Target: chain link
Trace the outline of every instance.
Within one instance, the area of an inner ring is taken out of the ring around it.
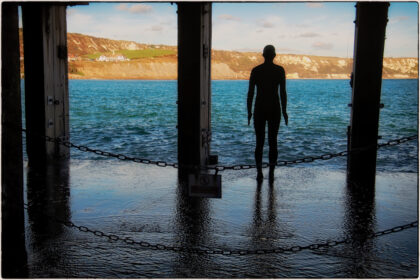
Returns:
[[[178,163],[170,163],[163,161],[157,161],[141,158],[128,156],[123,154],[117,154],[105,151],[98,149],[94,149],[81,145],[77,145],[68,141],[65,141],[59,138],[54,138],[49,136],[45,136],[46,141],[55,143],[63,145],[70,148],[74,148],[83,152],[90,152],[99,155],[108,157],[112,157],[120,160],[127,161],[132,161],[138,163],[155,165],[161,167],[165,167],[170,166],[178,169]]]
[[[129,237],[122,237],[115,234],[109,234],[99,230],[93,230],[86,226],[74,224],[72,221],[62,220],[50,215],[44,213],[45,216],[60,224],[70,228],[74,228],[85,233],[90,233],[98,237],[108,238],[109,241],[120,241],[130,245],[136,245],[142,248],[147,249],[164,251],[183,252],[202,254],[222,255],[226,256],[239,255],[271,254],[294,253],[306,250],[316,250],[322,248],[328,248],[337,246],[345,243],[348,244],[356,242],[356,239],[347,238],[339,241],[333,240],[328,240],[323,242],[302,246],[297,245],[289,247],[280,247],[269,249],[256,249],[252,250],[246,249],[238,249],[234,250],[226,249],[193,248],[185,246],[171,246],[158,243],[154,244],[144,241],[136,241]],[[396,233],[411,228],[418,227],[418,220],[410,223],[379,231],[368,235],[366,239],[371,239],[390,234]],[[24,203],[24,208],[26,209],[34,205],[31,203]]]
[[[124,237],[124,238],[114,234],[108,234],[98,230],[92,230],[85,226],[80,226],[70,222],[62,222],[65,226],[76,229],[82,232],[89,232],[99,237],[105,237],[112,241],[121,241],[129,245],[136,245],[146,249],[165,251],[184,252],[200,254],[219,255],[229,256],[236,255],[274,254],[289,253],[296,253],[305,250],[317,250],[315,249],[334,247],[346,243],[348,244],[357,241],[349,238],[337,241],[335,240],[329,240],[324,242],[316,243],[304,246],[296,246],[281,248],[281,247],[270,249],[253,249],[255,250],[241,249],[232,250],[226,249],[212,249],[194,248],[183,246],[170,246],[158,243],[154,244],[144,241],[136,241],[129,237]],[[418,221],[415,221],[408,224],[403,225],[370,234],[367,238],[370,239],[402,231],[411,228],[418,227]]]
[[[350,153],[359,153],[363,151],[371,149],[376,146],[368,147],[353,149],[351,152],[347,151],[343,151],[335,153],[324,154],[319,156],[311,156],[288,161],[282,160],[284,161],[278,161],[274,166],[285,166],[303,163],[308,163],[313,162],[319,160],[329,160],[334,158],[347,156]],[[231,166],[216,166],[212,167],[210,166],[204,167],[204,169],[211,170],[215,170],[216,172],[220,171],[229,170],[239,170],[252,168],[256,168],[256,165],[233,165]],[[400,138],[400,139],[391,140],[385,143],[378,144],[376,149],[389,146],[393,146],[417,139],[419,137],[416,135],[412,135],[412,136]],[[263,163],[261,168],[266,168],[273,164]]]
[[[412,136],[400,138],[401,139],[389,140],[389,141],[385,143],[379,144],[377,146],[378,149],[384,147],[389,146],[393,146],[398,145],[404,143],[408,141],[410,141],[414,140],[418,138],[418,135],[412,135]]]
[[[70,228],[75,228],[81,232],[90,233],[98,237],[108,238],[109,241],[120,241],[130,245],[136,245],[145,249],[158,250],[163,251],[184,252],[200,254],[217,255],[231,256],[236,255],[242,256],[244,255],[269,254],[296,253],[305,250],[316,250],[322,248],[334,247],[345,243],[348,244],[358,241],[354,239],[347,238],[339,241],[333,240],[328,240],[323,242],[302,246],[297,245],[283,248],[281,247],[270,249],[256,249],[252,250],[246,249],[239,249],[233,250],[225,249],[193,248],[185,246],[171,246],[158,243],[154,244],[144,241],[136,241],[129,237],[122,237],[115,234],[109,234],[99,230],[94,230],[82,225],[77,225],[70,221],[65,221],[49,215],[45,215],[53,220]],[[366,239],[371,239],[390,234],[396,233],[411,228],[418,227],[418,221],[414,221],[414,222],[369,234]],[[27,209],[33,204],[24,203],[24,208]]]
[[[77,145],[59,138],[55,138],[48,136],[44,136],[47,141],[63,145],[70,148],[75,148],[81,151],[94,153],[98,155],[115,158],[120,160],[131,161],[138,163],[155,165],[159,167],[165,167],[170,166],[176,168],[180,166],[176,163],[169,163],[165,161],[157,161],[129,156],[122,154],[116,154],[98,149],[94,149],[81,145]],[[318,156],[312,156],[286,161],[287,160],[279,161],[275,164],[262,163],[262,168],[266,168],[272,165],[279,166],[285,166],[303,163],[310,163],[319,160],[329,160],[334,158],[347,156],[349,153],[348,151],[340,151],[342,152],[325,154]],[[255,165],[243,164],[227,166],[222,165],[210,166],[184,166],[199,170],[213,170],[217,172],[228,170],[244,170],[258,167]],[[376,145],[377,149],[389,146],[393,146],[417,139],[419,135],[412,135],[412,136],[391,140],[387,142]],[[350,153],[357,153],[374,148],[375,146],[370,146],[353,149]],[[21,130],[26,132],[26,128]]]
[[[85,226],[77,225],[70,221],[65,221],[49,216],[54,220],[68,227],[77,229],[82,232],[89,232],[99,237],[106,237],[111,241],[121,241],[129,245],[137,245],[141,247],[156,250],[164,250],[178,252],[185,252],[201,254],[209,254],[229,256],[234,255],[244,255],[282,253],[294,253],[306,250],[315,250],[320,248],[337,246],[344,243],[350,243],[354,241],[348,238],[343,240],[337,241],[332,240],[321,243],[317,243],[304,246],[295,246],[283,248],[248,250],[234,250],[206,249],[176,246],[169,246],[162,244],[153,244],[143,241],[136,241],[129,237],[124,238],[114,234],[108,234],[98,230],[93,230]],[[99,155],[116,158],[122,160],[132,161],[137,163],[152,164],[162,167],[171,166],[178,169],[178,163],[168,163],[164,161],[156,161],[128,156],[90,148],[82,145],[76,145],[68,141],[64,141],[59,138],[55,138],[48,136],[44,136],[47,141],[63,145],[70,148],[75,148],[84,152],[91,152]],[[289,161],[281,161],[277,162],[276,166],[285,166],[295,164],[312,162],[318,160],[328,160],[337,157],[347,156],[349,154],[348,150],[337,153],[332,153],[314,157],[307,157]],[[418,220],[411,223],[395,227],[374,233],[370,234],[367,238],[373,238],[402,231],[411,228],[418,227]],[[241,164],[241,165],[205,167],[203,169],[220,171],[229,170],[239,170],[256,168],[256,165]],[[388,146],[394,146],[409,141],[417,139],[417,135],[411,136],[393,140],[377,145],[377,149]],[[352,153],[370,149],[373,147],[366,147],[352,150]],[[261,167],[266,168],[271,164],[263,163]],[[25,209],[31,205],[25,203]],[[26,133],[26,128],[21,130]]]

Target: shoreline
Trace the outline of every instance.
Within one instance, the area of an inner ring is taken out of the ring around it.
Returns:
[[[172,79],[162,78],[128,78],[122,77],[114,78],[110,78],[88,77],[70,77],[69,75],[68,79],[71,80],[98,80],[98,81],[102,80],[106,81],[107,80],[119,80],[123,81],[124,80],[128,81],[132,80],[157,81],[177,81],[177,79],[176,78]],[[350,76],[347,78],[295,78],[293,77],[289,78],[285,78],[288,80],[350,80]],[[409,78],[410,77],[404,78],[393,78],[385,77],[387,78],[382,78],[382,80],[419,80],[419,77]],[[226,78],[228,79],[210,79],[213,81],[247,81],[250,79],[232,79]],[[22,80],[25,77],[21,77]]]
[[[177,79],[161,79],[157,78],[153,79],[129,78],[94,78],[96,77],[90,78],[70,78],[69,76],[69,80],[86,80],[107,81],[111,80],[120,81],[177,81]],[[286,80],[350,80],[350,78],[286,78]],[[417,80],[420,78],[382,78],[382,80]],[[212,79],[212,81],[248,81],[248,79]],[[20,79],[24,79],[23,77]]]

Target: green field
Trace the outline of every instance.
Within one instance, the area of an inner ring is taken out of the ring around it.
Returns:
[[[83,56],[90,59],[96,59],[100,57],[102,55],[106,55],[106,53],[96,53],[92,54],[87,54]]]
[[[176,54],[176,52],[172,50],[156,49],[147,49],[143,50],[122,50],[118,52],[122,54],[126,57],[130,59],[149,58]]]
[[[163,56],[172,55],[176,54],[176,51],[172,50],[159,49],[153,48],[149,48],[151,49],[137,50],[120,50],[115,52],[115,54],[121,54],[123,55],[127,58],[131,60],[135,59],[148,58],[158,57]],[[109,56],[113,54],[110,52],[103,53],[97,52],[99,53],[87,54],[83,56],[87,58],[96,60],[98,58],[102,55]]]

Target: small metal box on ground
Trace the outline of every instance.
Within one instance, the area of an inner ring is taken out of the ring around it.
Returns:
[[[189,196],[193,197],[214,198],[221,198],[222,194],[221,187],[221,175],[205,174],[190,174],[188,180]]]

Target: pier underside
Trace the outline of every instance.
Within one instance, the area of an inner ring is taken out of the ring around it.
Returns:
[[[3,42],[2,92],[3,113],[2,118],[2,155],[6,155],[2,165],[2,193],[2,255],[3,277],[56,278],[231,278],[329,277],[397,278],[418,276],[418,173],[386,172],[376,171],[376,158],[383,45],[388,3],[362,3],[357,5],[357,52],[355,57],[351,125],[349,129],[348,164],[348,173],[343,169],[328,169],[321,166],[308,168],[305,161],[298,167],[283,166],[276,169],[275,180],[271,186],[266,179],[259,185],[255,180],[255,170],[220,170],[223,175],[223,199],[210,199],[187,197],[179,181],[200,167],[213,164],[216,157],[211,154],[211,65],[211,3],[182,3],[178,7],[179,72],[178,79],[178,171],[162,161],[153,166],[124,161],[69,158],[69,146],[126,161],[128,157],[69,143],[69,103],[67,69],[66,20],[66,3],[42,4],[23,3],[22,9],[25,62],[25,128],[22,127],[18,41],[17,3],[2,6],[4,15],[3,34],[15,34]],[[366,19],[373,19],[372,14],[384,21],[383,26],[373,28]],[[25,130],[26,156],[23,164],[21,129]],[[380,37],[377,47],[367,42],[372,33]],[[372,53],[377,54],[376,63],[372,64]],[[151,163],[146,158],[136,162]],[[380,14],[376,6],[383,6]],[[331,155],[319,159],[331,159]]]

